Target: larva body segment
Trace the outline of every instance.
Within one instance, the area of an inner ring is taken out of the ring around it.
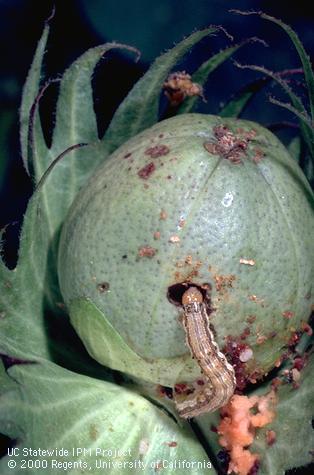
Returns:
[[[182,322],[186,335],[186,342],[193,356],[197,361],[205,377],[205,384],[198,388],[191,394],[185,397],[175,397],[176,406],[181,417],[186,418],[190,418],[208,412],[212,412],[226,404],[234,392],[236,385],[235,375],[233,367],[228,362],[224,354],[219,349],[209,325],[209,317],[201,292],[197,289],[192,287],[187,290],[183,296],[182,301],[184,313]]]

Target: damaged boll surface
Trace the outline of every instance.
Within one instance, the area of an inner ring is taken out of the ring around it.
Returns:
[[[166,298],[170,287],[179,283],[210,284],[211,320],[219,347],[223,349],[227,339],[240,337],[251,322],[245,340],[253,355],[243,364],[247,378],[257,373],[261,376],[271,369],[283,353],[292,335],[309,317],[311,306],[311,284],[313,280],[313,195],[301,170],[275,136],[256,123],[201,114],[185,114],[159,123],[125,143],[102,165],[76,197],[62,231],[59,255],[59,277],[62,294],[70,312],[71,320],[91,355],[100,362],[116,369],[125,370],[107,339],[105,347],[94,343],[95,331],[101,339],[102,326],[93,327],[93,316],[79,314],[80,305],[87,302],[95,307],[100,317],[139,358],[136,364],[129,363],[126,371],[155,383],[168,385],[174,377],[164,363],[166,359],[193,366],[180,320],[181,309]],[[147,370],[147,363],[157,363],[159,369],[155,373]],[[179,377],[189,379],[188,370]],[[288,311],[291,318],[284,318]]]

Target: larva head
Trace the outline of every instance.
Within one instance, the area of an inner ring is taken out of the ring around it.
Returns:
[[[159,123],[123,144],[99,169],[77,196],[62,230],[59,257],[59,276],[62,293],[69,310],[71,320],[91,355],[103,364],[166,386],[174,385],[179,372],[188,379],[187,368],[195,369],[185,342],[185,335],[180,321],[182,297],[188,286],[184,286],[177,306],[168,298],[168,289],[184,284],[201,289],[204,283],[210,283],[210,319],[220,349],[238,358],[245,378],[258,378],[273,368],[309,315],[311,307],[311,284],[313,280],[313,196],[303,175],[298,166],[275,136],[255,123],[200,114],[185,114]],[[252,351],[252,357],[243,363],[238,357],[248,346]],[[191,289],[184,299],[200,299],[199,294]],[[234,341],[240,343],[235,352]],[[103,282],[108,284],[104,291]]]
[[[182,298],[182,305],[187,305],[193,303],[202,303],[203,301],[203,297],[201,292],[195,287],[189,287],[188,290],[185,291]]]

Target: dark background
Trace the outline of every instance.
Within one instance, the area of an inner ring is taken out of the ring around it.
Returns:
[[[20,224],[32,189],[32,185],[22,166],[19,146],[18,127],[18,112],[23,84],[45,21],[55,4],[56,11],[52,26],[45,66],[47,77],[57,77],[74,59],[88,48],[104,42],[114,40],[135,46],[142,51],[142,58],[136,65],[129,56],[118,53],[111,53],[97,70],[94,81],[95,91],[95,107],[99,117],[99,134],[102,135],[115,109],[132,85],[148,67],[152,59],[194,30],[213,24],[222,24],[234,37],[236,42],[244,38],[255,36],[265,39],[270,46],[266,48],[258,44],[248,45],[235,56],[241,63],[255,63],[276,71],[300,66],[294,49],[287,36],[277,27],[254,16],[245,17],[228,13],[229,8],[262,10],[285,21],[296,30],[309,54],[314,50],[313,37],[314,15],[310,1],[289,2],[282,0],[156,0],[55,0],[0,0],[0,168],[0,229],[8,223],[4,239],[3,254],[10,268],[15,266]],[[212,75],[205,91],[207,105],[201,104],[201,111],[215,113],[219,110],[220,105],[234,93],[257,76],[254,72],[240,71],[229,61]],[[267,96],[263,90],[242,116],[266,125],[287,121],[297,123],[293,116],[268,103]],[[183,65],[189,72],[209,56],[231,43],[221,32],[215,37],[204,40],[196,50],[196,55]],[[55,101],[58,90],[56,85],[42,102],[41,112],[43,124],[48,142],[51,134]],[[280,128],[280,138],[287,143],[297,132],[297,128]],[[280,98],[280,91],[271,87],[270,92]],[[303,469],[292,473],[314,473],[310,470]]]

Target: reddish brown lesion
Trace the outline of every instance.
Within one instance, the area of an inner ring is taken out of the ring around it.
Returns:
[[[155,163],[151,162],[147,164],[142,168],[138,171],[138,176],[143,179],[148,179],[156,169]]]
[[[223,348],[223,352],[226,356],[228,360],[232,365],[235,371],[236,385],[237,392],[242,392],[250,380],[250,375],[248,375],[248,370],[246,362],[241,361],[241,357],[249,348],[247,344],[239,337],[228,335],[225,339],[225,344]],[[264,375],[260,374],[258,380]]]
[[[282,311],[282,315],[284,318],[289,320],[290,319],[295,315],[295,313],[291,311],[284,311],[283,313]]]
[[[290,348],[290,350],[293,350],[300,340],[300,339],[302,335],[302,331],[300,330],[296,330],[293,327],[290,329],[291,333],[290,337],[287,343],[288,348]]]
[[[221,275],[216,274],[214,277],[216,291],[220,293],[223,293],[229,289],[233,287],[234,282],[236,278],[236,276],[232,274],[226,275]]]
[[[174,280],[177,282],[191,282],[198,278],[200,269],[204,263],[199,260],[193,260],[193,255],[187,255],[175,263],[175,267],[182,270],[178,271],[176,270],[174,274]]]
[[[265,154],[261,149],[257,148],[255,148],[254,151],[254,156],[252,157],[252,161],[257,164],[264,158]]]
[[[148,149],[145,150],[145,155],[147,155],[151,157],[152,158],[158,158],[158,157],[167,155],[170,151],[169,147],[165,145],[161,144],[160,145],[156,145],[148,148]]]
[[[261,298],[254,294],[252,294],[248,296],[248,299],[253,302],[262,306],[263,308],[264,306],[264,299]]]
[[[166,445],[171,448],[173,447],[177,447],[178,443],[175,441],[169,441],[171,442],[166,442]]]
[[[166,220],[168,216],[167,212],[166,211],[162,209],[160,212],[159,217],[160,220]]]
[[[132,152],[130,152],[126,153],[123,157],[125,159],[127,159],[131,157],[132,156]]]
[[[174,387],[174,392],[176,396],[187,396],[193,394],[195,389],[194,388],[192,384],[181,383],[177,383]]]
[[[246,340],[249,335],[250,335],[251,331],[249,327],[245,327],[243,331],[240,335],[240,339],[243,341]]]
[[[141,257],[146,257],[150,258],[154,257],[157,252],[157,249],[150,246],[143,246],[139,248],[138,252],[138,256]]]
[[[220,156],[235,164],[241,164],[243,159],[246,155],[249,142],[257,135],[255,130],[246,131],[239,129],[235,135],[226,125],[218,125],[213,128],[215,138],[215,142],[205,142],[204,145],[205,150],[211,154]]]
[[[305,332],[308,336],[312,336],[313,334],[313,330],[311,326],[306,322],[302,322],[301,327],[302,331]]]
[[[158,396],[160,397],[169,399],[173,399],[173,389],[169,387],[160,385],[157,385],[156,390]]]
[[[256,339],[257,346],[258,345],[260,345],[264,343],[268,340],[267,336],[263,335],[258,333]]]
[[[271,430],[267,430],[265,434],[266,442],[268,446],[270,446],[274,444],[276,440],[276,435],[275,431]]]

